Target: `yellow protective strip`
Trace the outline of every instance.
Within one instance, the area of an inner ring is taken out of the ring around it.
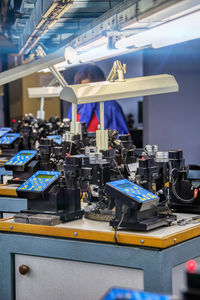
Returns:
[[[16,188],[9,188],[5,185],[1,185],[0,188],[0,196],[12,196],[17,197],[17,195]]]
[[[200,224],[197,224],[197,225],[191,228],[183,229],[181,232],[172,234],[167,236],[164,238],[163,239],[163,248],[166,248],[173,245],[183,242],[192,238],[200,236]]]
[[[77,239],[88,240],[102,242],[106,242],[115,243],[114,236],[114,231],[110,232],[95,231],[85,230],[74,228],[64,228],[53,226],[48,226],[27,224],[10,222],[5,222],[6,220],[2,219],[0,222],[0,231],[5,231],[32,234],[40,235],[61,237]],[[198,225],[193,228],[186,229],[181,232],[172,234],[163,238],[156,237],[139,234],[120,232],[120,230],[117,234],[118,243],[122,244],[142,246],[158,248],[166,248],[170,246],[174,245],[200,235],[200,225]]]

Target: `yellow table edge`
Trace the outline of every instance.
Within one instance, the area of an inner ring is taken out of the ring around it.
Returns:
[[[15,186],[14,188],[7,188],[7,185],[0,185],[0,196],[12,196],[17,197],[17,194]]]
[[[37,235],[52,236],[63,238],[70,238],[74,239],[91,241],[100,242],[115,243],[114,235],[114,231],[110,232],[94,231],[86,230],[75,228],[64,228],[53,226],[49,226],[28,224],[9,222],[12,218],[6,219],[0,219],[0,232],[2,231]],[[127,245],[136,246],[150,247],[164,249],[190,239],[196,237],[200,235],[200,225],[197,225],[192,228],[185,229],[181,232],[168,235],[163,238],[143,235],[139,233],[134,234],[123,232],[118,231],[117,236],[118,243]]]

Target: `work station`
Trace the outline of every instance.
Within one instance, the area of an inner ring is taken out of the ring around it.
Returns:
[[[200,104],[199,100],[200,86],[200,5],[198,0],[71,0],[2,0],[0,11],[0,216],[0,300],[59,300],[66,299],[97,300],[122,299],[141,300],[188,300],[200,298],[200,158],[199,118]]]

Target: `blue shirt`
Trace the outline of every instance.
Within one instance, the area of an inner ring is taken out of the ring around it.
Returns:
[[[122,110],[120,106],[116,101],[112,100],[113,101],[108,101],[104,102],[104,117],[105,129],[109,129],[108,128],[112,130],[116,129],[119,133],[120,134],[127,134],[128,130],[124,115]],[[98,120],[100,123],[100,106],[98,102],[96,103],[81,104],[77,105],[77,113],[80,114],[80,122],[86,122],[86,126],[87,128],[92,118],[93,114],[96,114]],[[71,119],[72,108],[70,107],[67,117]]]

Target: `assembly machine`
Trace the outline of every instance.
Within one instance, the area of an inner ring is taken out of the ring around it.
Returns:
[[[62,137],[62,144],[57,147],[53,147],[53,142],[55,145],[55,138],[41,139],[40,143],[38,156],[40,169],[48,171],[54,169],[59,165],[59,170],[62,170],[63,162],[65,158],[64,170],[66,179],[67,191],[64,187],[64,179],[59,184],[58,193],[56,194],[54,208],[54,214],[60,217],[62,221],[71,220],[64,214],[60,215],[59,197],[71,189],[73,195],[71,200],[74,204],[74,211],[80,210],[80,190],[77,185],[84,186],[81,191],[86,193],[89,204],[96,202],[99,204],[92,204],[86,212],[90,217],[93,213],[98,216],[105,215],[113,216],[113,212],[105,213],[112,210],[114,206],[114,202],[110,200],[109,194],[104,191],[105,186],[108,181],[116,179],[119,175],[123,177],[120,169],[126,170],[126,174],[129,169],[131,163],[137,160],[134,154],[135,147],[127,136],[121,136],[117,139],[118,132],[105,129],[104,122],[104,102],[117,98],[119,99],[178,91],[178,84],[172,75],[162,75],[125,79],[126,66],[116,59],[106,81],[69,86],[55,66],[49,66],[50,71],[62,87],[60,95],[61,99],[68,101],[72,103],[72,120],[70,124],[70,130],[65,132]],[[77,121],[77,105],[92,102],[100,102],[100,127],[96,132],[96,148],[94,153],[89,152],[84,158],[78,155],[85,153],[84,148],[90,146],[90,141],[84,133],[84,125]],[[36,186],[27,187],[32,177],[22,187],[24,191],[22,192],[20,186],[17,190],[18,196],[24,197],[28,197],[28,209],[27,213],[33,212],[48,213],[48,206],[51,207],[51,193],[53,194],[52,188],[46,193],[40,195],[41,192],[36,190]],[[44,97],[44,90],[35,88],[28,92],[43,97]],[[37,55],[43,58],[47,56],[41,45],[37,49]],[[31,197],[35,198],[37,194],[37,200],[33,210],[31,208]],[[144,230],[148,230],[154,226],[143,227]],[[119,158],[120,162],[116,161],[117,151]],[[39,203],[46,203],[46,206],[40,206]],[[79,207],[75,208],[77,200],[79,203]],[[46,197],[46,202],[40,200]],[[36,175],[33,182],[37,181]],[[66,193],[66,199],[70,198]],[[68,53],[72,50],[68,48]],[[67,209],[63,207],[63,212]],[[153,210],[149,210],[150,215]],[[16,216],[15,220],[20,220]],[[156,219],[153,223],[158,223]],[[63,159],[60,165],[60,159]],[[116,222],[120,223],[120,219]],[[81,211],[80,216],[83,216]],[[25,217],[26,221],[29,218]],[[162,222],[159,223],[162,227]]]
[[[15,221],[17,222],[37,224],[52,225],[59,224],[60,220],[64,222],[82,218],[83,214],[80,205],[80,188],[76,184],[76,178],[69,176],[67,171],[65,172],[65,176],[61,176],[60,172],[48,171],[38,171],[19,187],[17,189],[17,193],[19,197],[28,199],[28,208],[26,211],[22,211],[18,214],[15,215]],[[68,165],[64,168],[68,169]]]
[[[170,169],[170,207],[176,211],[183,212],[200,213],[200,206],[199,202],[200,196],[200,165],[190,165],[186,166],[184,163],[182,151],[180,150],[170,154],[173,155],[173,159],[171,160]]]
[[[38,160],[36,159],[37,151],[33,150],[22,150],[15,155],[4,164],[5,169],[13,171],[13,179],[8,182],[9,183],[22,183],[34,173],[38,170],[39,164]]]
[[[117,229],[120,227],[146,231],[154,229],[158,227],[169,225],[176,220],[176,216],[168,213],[164,213],[164,211],[159,211],[159,197],[156,195],[126,179],[120,180],[106,183],[106,187],[105,192],[112,197],[115,201],[115,218],[110,221],[110,225]]]
[[[73,141],[66,142],[64,135],[69,132],[64,132],[62,136],[56,135],[49,135],[41,140],[37,151],[33,150],[22,150],[5,163],[5,169],[13,171],[13,179],[9,183],[24,184],[16,190],[19,197],[28,199],[28,212],[22,212],[27,223],[30,214],[45,214],[56,215],[64,222],[73,219],[69,217],[70,214],[82,217],[83,211],[80,210],[80,199],[82,193],[84,201],[89,204],[85,209],[85,217],[97,220],[110,221],[110,225],[117,230],[121,227],[147,231],[160,226],[170,225],[177,218],[172,214],[171,209],[178,211],[191,212],[197,212],[199,208],[198,202],[199,192],[199,166],[186,166],[180,149],[176,151],[159,151],[157,145],[147,145],[142,150],[135,147],[129,135],[119,135],[116,130],[108,130],[107,146],[99,146],[99,142],[93,146],[94,140],[86,139],[80,140],[80,135]],[[45,192],[38,190],[37,177],[34,173],[38,170],[45,172],[60,172],[59,180],[50,182],[45,178],[42,184]],[[145,194],[145,200],[140,196],[134,197],[136,189],[142,189],[139,194]],[[70,199],[68,212],[64,198]],[[15,220],[18,222],[25,219],[16,216]],[[54,196],[54,186],[57,182],[57,191]],[[54,209],[50,208],[54,197]],[[33,199],[39,199],[35,203],[32,208]],[[127,185],[124,189],[116,187]],[[31,181],[36,185],[29,186]],[[48,186],[48,193],[45,191]],[[47,224],[54,224],[53,221]]]
[[[0,138],[1,156],[4,157],[10,157],[15,154],[18,153],[21,148],[22,144],[22,139],[21,141],[20,134],[18,133],[7,133]]]
[[[98,202],[97,206],[91,206],[91,209],[85,211],[91,216],[93,212],[98,215],[105,214],[105,210],[102,207],[102,202],[107,211],[113,208],[109,200],[105,197],[104,190],[105,185],[111,178],[112,168],[116,169],[120,172],[115,156],[115,149],[120,150],[120,157],[125,164],[124,159],[126,155],[126,160],[135,149],[128,138],[121,136],[118,142],[116,132],[112,132],[104,128],[104,102],[113,99],[117,94],[117,98],[132,97],[142,95],[177,91],[178,87],[176,82],[173,77],[168,75],[154,76],[148,78],[124,79],[124,73],[126,73],[126,66],[122,65],[120,61],[115,61],[106,81],[88,84],[68,86],[64,79],[55,67],[49,67],[52,73],[64,89],[61,92],[61,99],[72,102],[72,121],[70,125],[70,132],[65,132],[65,140],[63,145],[64,153],[68,154],[68,159],[80,160],[78,165],[81,170],[75,173],[78,181],[83,181],[87,187],[88,202]],[[84,137],[82,133],[82,127],[80,123],[76,121],[76,106],[80,103],[88,103],[100,101],[100,128],[96,132],[96,148],[95,153],[90,153],[83,158],[80,156],[78,159],[75,154],[81,153],[80,145],[84,145]],[[50,166],[50,150],[47,152],[46,171]],[[40,46],[37,50],[40,56],[46,56],[43,50]],[[43,140],[42,144],[49,144],[49,150],[51,140]],[[109,149],[109,134],[110,133],[110,143],[113,147],[113,151]],[[113,168],[113,161],[116,165]],[[152,85],[151,89],[148,85]],[[67,169],[65,164],[64,169]],[[77,146],[75,149],[73,146]]]
[[[54,189],[48,189],[48,193],[43,193],[33,186],[28,188],[30,179],[23,184],[23,193],[20,186],[17,190],[18,196],[28,197],[28,208],[25,220],[29,222],[29,213],[48,214],[49,211],[53,210],[53,214],[60,217],[61,221],[67,221],[71,219],[63,201],[61,195],[66,195],[66,199],[70,199],[69,193],[71,189],[71,200],[73,204],[75,216],[82,217],[82,212],[80,208],[80,192],[86,194],[84,198],[90,205],[85,209],[86,217],[92,218],[109,219],[111,226],[115,227],[116,231],[121,227],[143,230],[150,230],[157,227],[170,224],[176,219],[169,207],[175,208],[174,202],[181,198],[176,191],[177,180],[183,180],[185,167],[183,158],[176,159],[176,153],[172,151],[159,152],[157,147],[148,145],[142,150],[136,149],[128,135],[118,135],[117,130],[104,129],[104,102],[116,98],[132,97],[178,91],[178,86],[172,75],[159,75],[125,80],[126,66],[119,61],[115,61],[106,81],[69,86],[55,66],[50,66],[49,69],[62,87],[60,98],[72,102],[72,120],[69,128],[61,133],[61,138],[57,134],[60,127],[57,118],[52,118],[49,123],[42,121],[42,126],[34,125],[40,123],[30,116],[24,120],[20,133],[25,135],[26,147],[28,146],[28,138],[31,134],[26,135],[27,129],[32,133],[31,125],[35,127],[40,134],[40,144],[38,150],[37,163],[39,170],[65,172],[61,176],[57,187],[58,191],[54,197],[54,209],[51,208],[51,199]],[[92,102],[100,102],[100,126],[96,133],[96,143],[88,137],[84,125],[76,121],[77,105]],[[137,184],[147,192],[156,195],[154,200],[145,198],[145,204],[127,193],[125,201],[124,191],[115,189],[109,181],[114,182],[125,178],[130,179],[129,185]],[[34,88],[29,93],[43,97],[52,93],[49,89]],[[199,188],[198,181],[195,179],[195,195],[191,201],[196,200]],[[47,53],[39,46],[36,53],[40,56],[45,57]],[[43,183],[48,183],[44,190],[49,184],[54,186],[54,182],[47,182],[47,177]],[[38,199],[32,208],[32,198]],[[115,209],[115,219],[112,219],[114,207]],[[47,204],[40,207],[40,202]],[[15,173],[19,167],[15,166]],[[15,220],[22,220],[16,216]],[[17,160],[21,159],[19,153]],[[177,176],[177,171],[182,174]],[[40,200],[46,198],[46,202]],[[179,150],[178,155],[182,154]],[[36,176],[33,182],[37,180]],[[61,206],[58,201],[62,202]]]

